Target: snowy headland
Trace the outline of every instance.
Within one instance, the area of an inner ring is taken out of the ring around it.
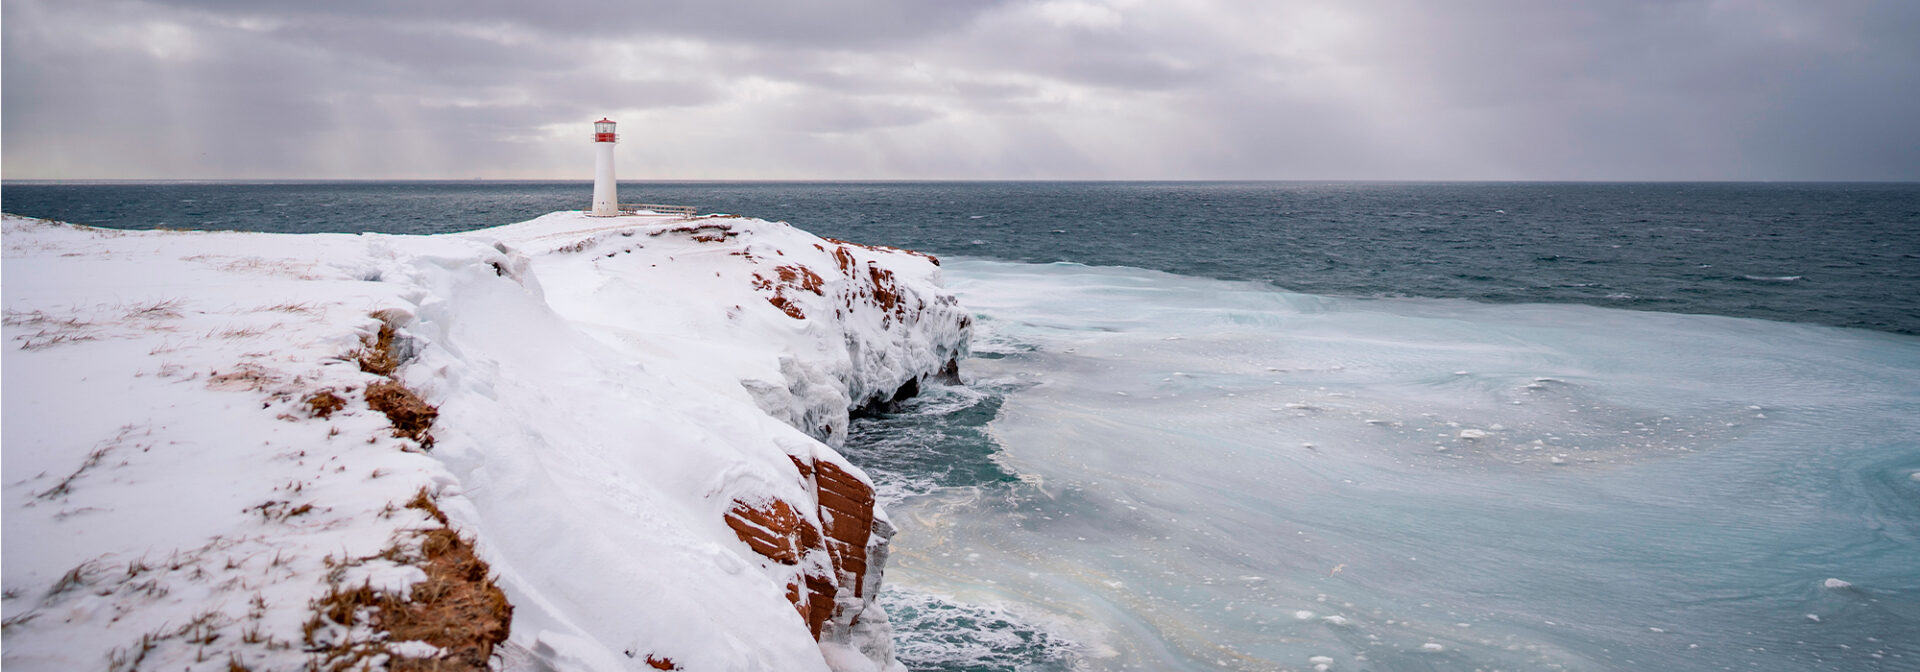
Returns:
[[[9,216],[4,221],[4,665],[9,669],[461,669],[498,665],[510,669],[858,670],[898,668],[877,596],[892,528],[864,473],[837,453],[852,409],[909,394],[928,376],[951,376],[968,343],[969,319],[941,284],[937,259],[914,253],[824,239],[784,224],[726,216],[592,218],[571,211],[499,228],[440,236],[320,235],[104,230]]]

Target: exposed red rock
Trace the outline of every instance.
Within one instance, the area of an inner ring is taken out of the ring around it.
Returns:
[[[758,554],[783,565],[801,565],[811,551],[823,551],[831,566],[803,565],[800,582],[788,582],[785,592],[817,641],[825,624],[835,619],[840,604],[861,604],[868,567],[868,548],[873,532],[874,495],[871,487],[832,462],[791,457],[802,483],[810,485],[815,495],[818,518],[825,527],[825,534],[794,510],[793,506],[781,499],[757,505],[736,500],[724,519],[737,536]]]
[[[843,246],[859,247],[870,250],[901,253],[924,258],[936,266],[942,265],[939,259],[934,255],[914,250],[890,246],[858,243],[830,238],[823,238],[828,241]]]
[[[725,516],[725,521],[740,539],[760,554],[782,564],[797,565],[806,548],[810,548],[812,544],[803,544],[803,539],[818,539],[819,532],[811,523],[801,518],[785,500],[773,499],[770,504],[754,505],[736,500],[733,507]]]
[[[774,294],[768,298],[769,303],[795,319],[805,319],[805,312],[787,296],[788,290],[807,291],[817,295],[823,295],[824,279],[808,267],[797,265],[782,265],[774,268],[776,277],[771,279],[759,273],[754,273],[754,288]]]
[[[830,462],[817,462],[815,472],[820,516],[827,536],[827,548],[834,562],[834,569],[850,580],[854,597],[864,597],[863,584],[867,569],[867,548],[872,529],[874,498],[872,488]]]
[[[739,235],[729,224],[715,223],[699,223],[670,228],[651,232],[649,236],[657,236],[668,233],[682,233],[691,234],[692,241],[701,242],[721,242]]]
[[[775,268],[780,282],[787,286],[796,287],[806,291],[810,291],[816,295],[824,295],[822,290],[824,283],[823,278],[807,267],[796,265],[783,265]]]
[[[769,303],[782,311],[782,312],[795,319],[805,319],[806,315],[798,306],[787,299],[782,295],[776,295],[768,298]]]

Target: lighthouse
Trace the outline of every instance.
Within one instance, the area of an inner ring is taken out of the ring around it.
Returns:
[[[594,129],[593,138],[596,154],[596,169],[591,211],[587,214],[597,217],[620,216],[615,178],[613,149],[617,141],[614,121],[604,118],[593,123]]]

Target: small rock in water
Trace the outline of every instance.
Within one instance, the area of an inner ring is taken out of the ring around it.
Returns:
[[[1822,584],[1824,588],[1835,590],[1851,589],[1854,585],[1849,582],[1836,578],[1826,578]]]

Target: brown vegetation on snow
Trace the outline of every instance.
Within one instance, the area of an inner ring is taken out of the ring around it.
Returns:
[[[386,669],[429,672],[487,670],[494,647],[506,640],[513,608],[490,576],[488,567],[474,552],[472,544],[448,526],[448,519],[423,487],[406,507],[424,512],[441,526],[417,533],[418,550],[398,542],[377,556],[331,562],[330,591],[311,605],[312,614],[304,629],[305,645],[318,656],[313,668],[326,671],[357,669],[377,656],[388,656]],[[428,578],[411,586],[406,595],[374,590],[369,583],[350,588],[341,584],[346,569],[376,558],[418,567]],[[421,641],[441,649],[437,656],[425,658],[394,655],[389,645],[409,641]],[[380,634],[364,641],[356,641],[350,636],[335,641],[329,626],[341,626],[350,633],[361,624]]]
[[[429,431],[438,413],[437,408],[427,403],[416,393],[392,376],[406,356],[396,350],[396,331],[392,323],[393,316],[379,312],[372,316],[381,320],[381,325],[376,335],[353,355],[363,371],[381,376],[385,379],[368,385],[364,395],[370,407],[385,414],[392,424],[394,436],[416,440],[422,449],[430,449],[435,441]]]

